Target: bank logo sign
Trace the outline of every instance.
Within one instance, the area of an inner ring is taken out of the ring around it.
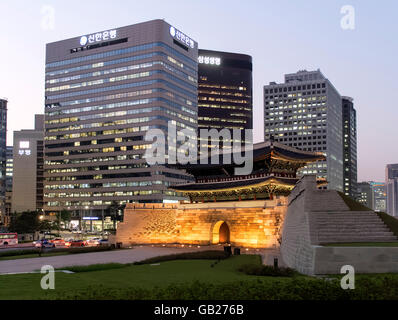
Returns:
[[[84,46],[88,44],[92,44],[103,41],[110,40],[117,38],[117,30],[108,30],[110,31],[106,31],[99,33],[97,33],[86,36],[82,36],[80,40],[80,45],[83,46]]]
[[[170,34],[173,38],[177,40],[183,44],[193,49],[195,48],[195,42],[190,38],[183,33],[172,26],[170,28]]]
[[[201,56],[199,56],[198,59],[199,64],[203,64],[210,65],[220,66],[221,64],[221,58],[217,57]]]

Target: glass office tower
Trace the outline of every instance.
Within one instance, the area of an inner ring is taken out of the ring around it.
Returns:
[[[128,202],[170,202],[182,199],[181,195],[167,189],[169,185],[185,181],[190,178],[183,172],[162,166],[149,166],[143,156],[150,145],[144,138],[149,129],[160,129],[167,133],[169,121],[179,129],[197,130],[197,108],[198,44],[179,30],[162,20],[155,20],[147,22],[109,30],[48,44],[46,60],[46,85],[45,176],[44,198],[46,211],[72,210],[75,214],[96,216],[115,203],[122,205]]]
[[[344,166],[344,191],[345,195],[349,196],[353,199],[356,199],[358,191],[357,190],[357,122],[356,111],[354,107],[354,102],[353,98],[347,97],[342,97],[343,115],[343,144]]]
[[[199,129],[216,129],[220,131],[224,129],[229,129],[232,138],[233,129],[245,130],[246,129],[253,129],[253,121],[252,62],[252,57],[247,55],[206,50],[199,49],[199,68],[198,103],[198,125]],[[220,139],[213,141],[204,137],[200,137],[200,143],[211,150],[217,145],[224,147],[220,143]],[[241,142],[245,140],[245,135],[242,131]]]

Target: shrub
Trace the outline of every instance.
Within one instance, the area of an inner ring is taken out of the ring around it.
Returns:
[[[170,261],[177,260],[223,260],[228,258],[231,256],[227,253],[222,251],[202,251],[200,252],[194,252],[188,253],[176,254],[165,256],[156,257],[134,263],[134,265],[138,265],[151,264]]]
[[[66,291],[46,292],[42,299],[77,300],[218,300],[260,300],[264,301],[271,300],[311,300],[315,301],[338,300],[398,300],[398,279],[390,276],[373,276],[357,278],[355,290],[343,290],[340,285],[340,281],[326,281],[322,279],[302,277],[282,280],[276,279],[272,281],[266,280],[253,280],[234,282],[223,284],[213,284],[200,282],[172,285],[162,288],[156,287],[147,289],[134,287],[120,288],[111,288],[100,285],[88,287],[80,290]]]
[[[56,253],[74,254],[87,253],[100,252],[113,250],[114,249],[109,246],[101,246],[97,247],[86,247],[76,248],[64,249],[66,248],[58,249],[49,249],[51,250],[44,249],[42,250],[42,254],[58,254]],[[28,255],[32,255],[36,254],[39,255],[40,251],[40,249],[31,249],[27,250],[20,250],[0,252],[0,258],[3,257],[10,257]]]
[[[101,271],[119,269],[129,266],[129,264],[110,263],[108,264],[100,264],[85,266],[74,266],[61,268],[58,270],[67,270],[76,273],[81,273],[90,272]]]
[[[245,264],[247,265],[243,265],[237,270],[244,273],[248,275],[264,276],[281,277],[292,277],[298,274],[295,270],[288,268],[276,268],[272,266],[259,265],[253,264]]]
[[[25,255],[38,254],[39,252],[39,250],[38,249],[35,249],[31,250],[16,250],[10,251],[0,252],[0,257],[7,257],[20,256]]]
[[[99,246],[97,247],[86,247],[76,248],[66,249],[66,252],[68,252],[71,254],[89,253],[100,252],[115,250],[110,246]],[[65,250],[64,248],[63,250]]]
[[[224,284],[214,284],[198,282],[188,283],[184,284],[172,285],[162,288],[157,287],[149,289],[139,288],[112,288],[101,286],[93,286],[81,290],[73,291],[54,292],[43,297],[45,298],[68,300],[180,300],[329,300],[352,299],[358,299],[352,291],[342,290],[338,281],[330,282],[322,280],[305,278],[307,279],[289,279],[286,281],[277,280],[273,281],[256,281],[252,280],[248,281],[233,282]]]

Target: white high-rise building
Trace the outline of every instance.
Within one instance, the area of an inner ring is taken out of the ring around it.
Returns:
[[[327,157],[326,161],[312,164],[302,170],[302,174],[317,174],[318,178],[327,179],[329,189],[343,191],[343,150],[342,97],[330,81],[319,71],[308,71],[304,70],[296,73],[285,75],[285,82],[280,84],[273,82],[264,87],[265,131],[265,140],[269,140],[272,136],[278,142],[307,151],[315,151],[325,153]]]

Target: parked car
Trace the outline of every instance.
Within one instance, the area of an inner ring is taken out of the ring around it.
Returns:
[[[73,240],[71,243],[70,247],[86,247],[88,245],[87,241],[81,240]]]
[[[110,244],[108,239],[102,239],[98,242],[100,242],[100,245],[109,245]]]
[[[34,243],[35,247],[40,248],[55,248],[56,246],[55,244],[46,239],[41,239],[43,240],[35,241]]]

